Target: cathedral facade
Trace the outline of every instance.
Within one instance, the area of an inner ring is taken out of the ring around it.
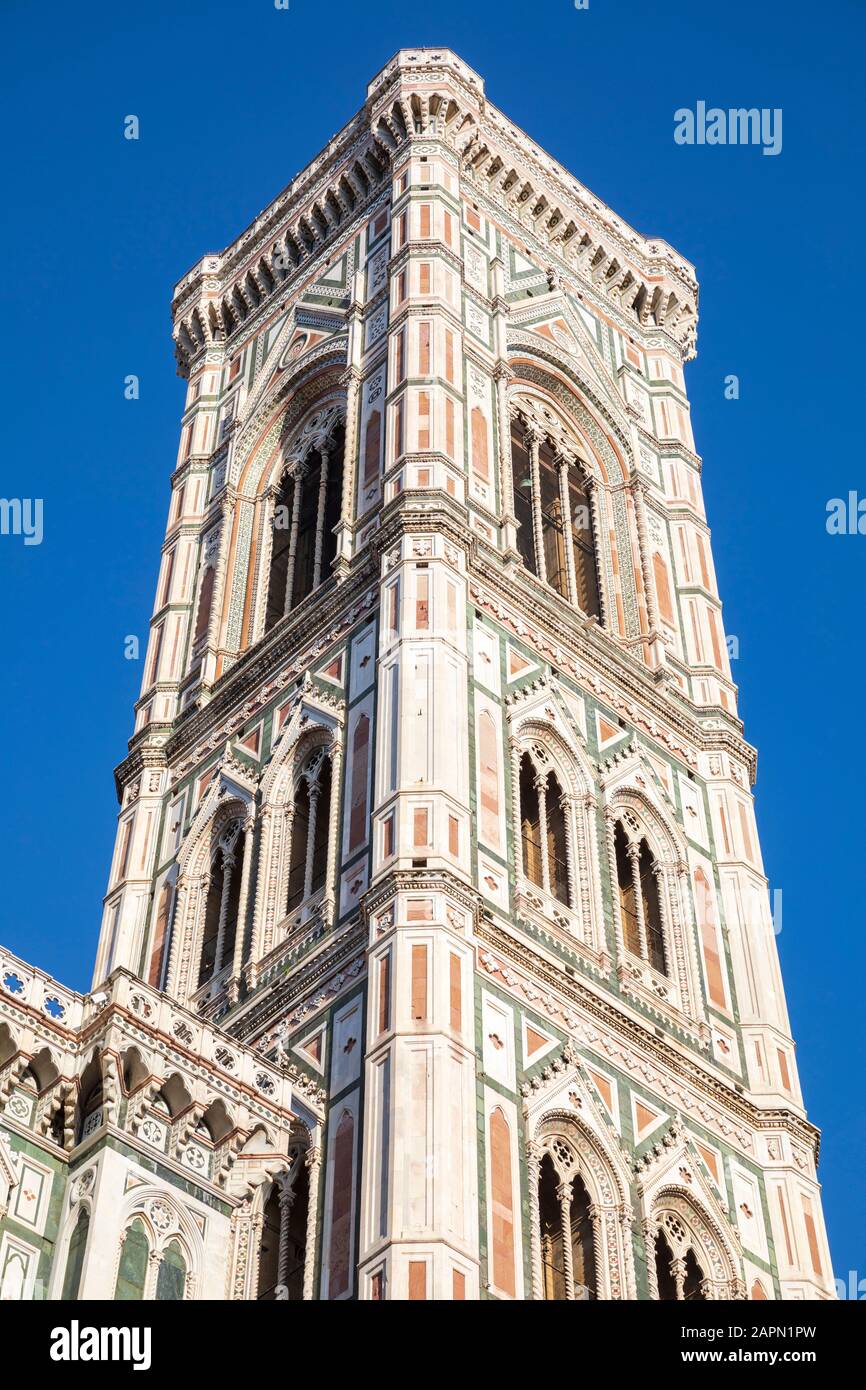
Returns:
[[[683,375],[696,343],[697,288],[693,267],[664,242],[641,237],[489,103],[481,78],[449,50],[403,50],[371,81],[360,112],[222,254],[207,255],[177,285],[172,308],[177,365],[188,386],[134,734],[115,776],[121,809],[91,993],[79,996],[12,955],[0,953],[0,1294],[5,1298],[478,1300],[826,1299],[834,1289],[816,1172],[818,1136],[803,1109],[751,796],[756,754],[742,736]]]

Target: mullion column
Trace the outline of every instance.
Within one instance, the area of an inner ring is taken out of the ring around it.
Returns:
[[[532,1297],[535,1301],[543,1299],[543,1279],[539,1197],[540,1168],[542,1155],[538,1144],[534,1141],[529,1141],[526,1146],[527,1176],[529,1199]]]
[[[279,1232],[278,1261],[278,1285],[286,1286],[289,1270],[289,1249],[290,1219],[295,1197],[287,1175],[282,1181],[279,1199],[280,1227]]]
[[[312,785],[309,789],[309,814],[304,877],[303,900],[308,899],[312,891],[312,880],[313,874],[317,811],[320,789],[318,785]]]
[[[317,1146],[310,1148],[304,1161],[309,1175],[307,1217],[305,1239],[303,1290],[302,1296],[304,1301],[312,1301],[316,1256],[316,1241],[319,1181],[321,1166],[321,1149]]]
[[[322,449],[321,454],[320,477],[317,504],[317,515],[312,588],[316,589],[321,581],[321,571],[327,491],[329,455],[327,450]]]
[[[511,452],[511,425],[508,406],[508,385],[511,378],[511,370],[505,362],[495,368],[495,373],[501,490],[501,510],[503,518],[504,548],[506,554],[516,554],[516,522],[514,504],[514,491]]]
[[[543,528],[541,502],[540,471],[540,437],[531,429],[526,436],[529,451],[532,501],[533,534],[537,576],[546,583],[546,567],[543,544]]]
[[[598,621],[601,626],[607,625],[608,617],[606,594],[606,573],[603,562],[606,551],[602,547],[602,519],[600,515],[600,484],[593,474],[588,474],[586,481],[586,490],[588,495],[591,525],[593,540],[600,612]],[[616,603],[612,594],[611,603]]]
[[[579,881],[577,872],[576,851],[577,838],[575,832],[575,804],[573,798],[563,795],[561,803],[564,815],[564,824],[566,844],[566,866],[568,905],[572,911],[581,912],[581,903],[578,885]],[[585,939],[587,923],[582,921]]]
[[[255,822],[252,816],[245,822],[242,873],[239,899],[238,920],[236,929],[230,985],[230,989],[236,993],[241,971],[252,868]]]
[[[548,823],[547,814],[546,783],[539,778],[536,784],[539,812],[539,827],[542,885],[546,894],[550,895],[551,891],[550,882],[550,868],[548,858]]]
[[[625,947],[625,927],[621,907],[615,842],[616,816],[611,807],[604,807],[605,837],[607,846],[609,874],[614,910],[613,915],[614,929],[618,959],[621,963]]]
[[[627,852],[631,867],[633,888],[635,899],[635,910],[637,921],[641,956],[645,961],[649,961],[649,956],[646,932],[646,926],[643,907],[643,900],[641,888],[639,859],[640,855],[640,846],[631,842],[628,846]]]
[[[574,1281],[571,1219],[572,1191],[571,1183],[561,1183],[557,1189],[557,1195],[560,1205],[563,1251],[563,1262],[567,1301],[575,1301]]]
[[[293,474],[293,492],[292,515],[286,581],[286,587],[283,611],[286,616],[291,610],[298,537],[304,470],[299,460]]]
[[[556,459],[559,487],[562,531],[566,570],[569,603],[577,607],[577,588],[574,555],[573,530],[570,506],[568,479],[569,460],[560,454]]]
[[[659,1301],[659,1294],[656,1261],[656,1242],[657,1232],[654,1224],[650,1219],[643,1222],[643,1232],[646,1256],[647,1278],[648,1291],[651,1300]]]
[[[331,762],[331,793],[328,838],[328,848],[325,881],[325,894],[332,899],[336,898],[337,853],[339,842],[340,791],[342,774],[342,745],[338,742],[332,747]]]
[[[223,852],[223,877],[213,973],[212,979],[217,976],[223,964],[223,954],[231,885],[235,864],[234,855],[228,856]]]
[[[593,1269],[593,1276],[596,1299],[601,1300],[604,1289],[603,1279],[604,1259],[605,1255],[604,1244],[605,1218],[602,1209],[598,1204],[592,1203],[589,1208],[589,1217],[592,1229]]]

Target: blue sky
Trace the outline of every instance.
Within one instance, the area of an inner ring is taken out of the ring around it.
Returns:
[[[860,419],[862,343],[846,301],[859,280],[864,213],[861,87],[866,11],[854,0],[697,4],[692,0],[595,0],[582,12],[569,0],[526,3],[440,0],[431,16],[408,15],[409,5],[292,2],[285,12],[268,0],[149,0],[145,6],[3,3],[6,65],[1,100],[7,215],[0,230],[4,405],[1,495],[44,498],[44,543],[0,536],[0,720],[5,817],[0,844],[0,941],[70,985],[87,988],[114,832],[113,768],[125,751],[142,668],[123,658],[126,634],[146,636],[183,395],[171,352],[169,306],[173,283],[204,253],[229,243],[362,104],[366,83],[400,46],[448,44],[485,77],[488,97],[640,231],[665,238],[696,264],[701,288],[698,356],[687,375],[727,629],[739,638],[738,679],[747,737],[759,747],[758,818],[770,886],[783,890],[782,965],[809,1113],[824,1132],[820,1173],[836,1273],[866,1272],[866,1184],[863,1180],[863,846],[861,822],[864,537],[826,534],[826,501],[866,487]],[[782,108],[783,150],[776,158],[751,147],[680,146],[673,141],[674,111],[697,104]],[[141,140],[123,140],[125,115],[139,115]],[[140,376],[140,400],[124,401],[125,374]],[[725,400],[725,375],[739,376],[740,400]]]

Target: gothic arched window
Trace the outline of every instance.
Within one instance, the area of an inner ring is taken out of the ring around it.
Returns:
[[[265,623],[265,631],[295,608],[329,577],[336,554],[337,537],[334,531],[341,514],[345,439],[343,424],[337,423],[326,438],[291,462],[283,475],[275,501],[272,525],[273,535]]]
[[[667,975],[668,969],[662,911],[658,880],[658,864],[645,838],[635,840],[628,835],[622,823],[617,821],[614,832],[614,844],[619,908],[624,943],[627,950],[645,960],[659,973]]]
[[[291,1172],[283,1175],[274,1182],[264,1206],[258,1273],[257,1300],[302,1301],[303,1295],[309,1192],[309,1174],[302,1160],[298,1158]]]
[[[87,1209],[81,1208],[69,1244],[62,1294],[63,1301],[76,1301],[79,1296],[89,1230],[90,1218]]]
[[[643,912],[646,929],[648,959],[653,968],[662,974],[668,974],[657,875],[657,867],[655,859],[646,841],[642,840],[640,845],[639,862],[639,871]]]
[[[187,1269],[185,1258],[179,1242],[172,1240],[163,1252],[158,1271],[155,1296],[157,1301],[180,1301],[184,1300]]]
[[[637,955],[641,955],[641,943],[638,925],[637,904],[632,866],[628,853],[629,842],[621,826],[618,822],[615,831],[614,840],[616,855],[617,883],[624,940],[628,950]]]
[[[239,822],[233,831],[223,836],[212,859],[205,911],[205,920],[199,964],[198,988],[215,978],[233,959],[236,935],[241,927],[238,920],[239,914],[241,879],[243,871],[244,839]]]
[[[143,1299],[150,1251],[148,1238],[143,1222],[137,1218],[127,1229],[124,1235],[114,1294],[114,1301],[131,1301]]]
[[[525,566],[588,616],[601,616],[596,549],[587,479],[579,464],[561,455],[552,443],[518,417],[512,424],[511,453],[515,519],[517,523],[517,548]]]
[[[519,786],[521,836],[524,876],[569,907],[568,840],[566,830],[567,809],[560,784],[554,772],[550,770],[546,777],[539,776],[529,753],[524,753],[520,763]]]
[[[684,1255],[675,1255],[664,1231],[660,1229],[657,1233],[655,1241],[655,1260],[659,1301],[703,1301],[707,1298],[704,1289],[704,1275],[692,1248],[688,1248]]]
[[[295,789],[291,834],[286,912],[291,913],[302,903],[326,886],[332,787],[332,772],[330,756],[322,750],[316,750],[309,758]]]
[[[596,1299],[595,1256],[589,1194],[579,1174],[564,1183],[557,1172],[551,1154],[546,1153],[540,1165],[538,1198],[541,1242],[543,1296],[547,1300]]]

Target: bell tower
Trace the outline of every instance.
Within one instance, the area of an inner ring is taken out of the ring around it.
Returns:
[[[151,628],[129,753],[116,772],[121,811],[91,995],[69,1003],[80,1028],[51,1106],[35,1104],[56,1171],[110,1133],[134,1174],[160,1149],[178,1250],[160,1288],[178,1290],[206,1230],[202,1270],[227,1270],[224,1290],[189,1275],[185,1296],[342,1300],[829,1299],[834,1289],[816,1172],[818,1134],[804,1113],[751,794],[757,755],[744,736],[722,619],[684,373],[697,344],[695,269],[665,242],[636,233],[488,101],[482,79],[448,49],[400,50],[368,86],[363,107],[230,247],[205,257],[177,284],[172,309],[178,369],[188,384]],[[151,1217],[124,1197],[125,1234],[115,1226],[119,1171],[87,1217],[119,1264],[117,1289],[137,1288],[137,1251],[163,1247]],[[80,1226],[90,1195],[67,1187],[55,1280],[89,1248]],[[114,1031],[97,1057],[88,1031],[94,1008]]]

